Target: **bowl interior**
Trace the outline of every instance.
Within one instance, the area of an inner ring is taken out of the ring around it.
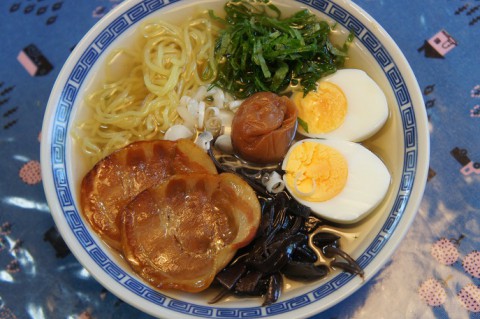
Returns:
[[[125,2],[98,23],[79,44],[62,70],[52,93],[44,120],[44,140],[42,144],[42,172],[45,177],[45,189],[52,212],[60,232],[75,255],[99,282],[121,298],[144,311],[154,315],[189,315],[207,317],[257,317],[295,313],[302,316],[324,310],[351,294],[362,285],[362,279],[345,273],[335,273],[320,281],[309,283],[287,281],[286,288],[279,302],[269,307],[259,307],[261,302],[256,298],[248,299],[231,298],[216,305],[206,303],[216,293],[212,290],[197,294],[156,291],[136,276],[119,254],[103,243],[82,219],[78,204],[80,182],[90,167],[71,134],[72,127],[91,115],[83,105],[83,98],[104,80],[102,71],[106,57],[111,50],[131,45],[136,39],[138,25],[144,21],[159,18],[175,23],[201,9],[209,8],[220,10],[224,3],[216,1],[180,1],[170,4],[146,0]],[[417,83],[403,55],[383,29],[363,11],[349,1],[326,1],[300,2],[283,0],[274,2],[286,13],[306,7],[336,26],[332,37],[341,44],[351,29],[356,33],[356,39],[350,49],[346,67],[363,69],[380,85],[386,95],[390,113],[389,119],[381,131],[363,143],[384,161],[392,176],[392,182],[386,198],[365,220],[342,229],[342,247],[356,259],[365,270],[367,279],[371,278],[391,254],[413,219],[422,194],[426,178],[428,158],[428,134],[426,128],[426,117]]]

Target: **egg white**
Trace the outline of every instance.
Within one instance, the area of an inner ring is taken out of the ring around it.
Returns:
[[[364,71],[356,69],[341,69],[332,74],[321,79],[318,83],[325,82],[329,82],[335,84],[344,92],[347,102],[347,112],[343,124],[339,127],[331,132],[318,134],[308,133],[299,125],[298,132],[304,136],[318,138],[338,139],[356,142],[365,140],[375,134],[385,123],[388,117],[389,113],[387,100],[384,93],[374,80],[367,75]]]
[[[321,218],[339,223],[347,224],[356,222],[367,216],[371,212],[379,205],[387,193],[391,179],[390,174],[384,163],[372,152],[360,144],[352,142],[339,140],[305,139],[292,145],[286,155],[282,165],[282,169],[286,168],[289,157],[294,148],[300,143],[309,141],[326,145],[336,149],[344,156],[348,164],[348,175],[345,187],[340,193],[331,199],[323,202],[311,202],[300,198],[295,194],[295,190],[288,184],[284,174],[283,179],[290,194],[300,203],[311,208],[312,212]]]

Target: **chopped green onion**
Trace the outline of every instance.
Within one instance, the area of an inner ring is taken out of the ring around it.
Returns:
[[[267,0],[231,0],[224,5],[226,14],[225,18],[219,18],[211,11],[210,16],[225,27],[220,33],[216,43],[215,56],[218,67],[217,76],[213,84],[229,92],[237,98],[245,98],[256,92],[267,91],[281,93],[287,89],[289,85],[301,85],[305,94],[316,88],[316,82],[322,77],[335,72],[338,68],[343,66],[347,53],[349,44],[353,41],[354,32],[351,32],[343,47],[336,47],[329,40],[331,26],[307,10],[301,10],[286,18],[282,18],[280,10]]]
[[[298,124],[301,126],[306,133],[309,133],[308,124],[308,123],[303,120],[299,117],[297,117]]]

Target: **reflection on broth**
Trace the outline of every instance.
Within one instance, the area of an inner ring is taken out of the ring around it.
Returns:
[[[222,47],[221,35],[228,26],[216,20],[216,16],[225,16],[218,4],[210,6],[202,3],[194,7],[190,20],[180,23],[174,14],[169,22],[157,20],[142,24],[131,36],[136,46],[116,46],[104,63],[102,82],[90,88],[85,103],[87,110],[83,110],[83,120],[77,123],[73,133],[75,150],[87,163],[84,172],[113,152],[137,141],[170,139],[175,140],[189,139],[205,149],[218,173],[225,171],[242,177],[256,193],[262,209],[262,217],[256,239],[229,259],[233,261],[223,269],[217,269],[218,275],[212,289],[200,294],[200,298],[210,298],[220,290],[224,292],[215,302],[222,298],[229,300],[229,295],[250,296],[264,296],[264,305],[276,302],[282,289],[287,292],[320,280],[333,271],[344,270],[363,276],[362,272],[355,263],[342,255],[343,251],[353,254],[369,242],[370,231],[384,222],[386,206],[393,194],[390,187],[384,198],[372,212],[361,220],[355,219],[339,225],[333,216],[321,220],[310,213],[311,201],[298,202],[291,196],[292,188],[276,193],[265,191],[265,177],[273,171],[283,174],[280,163],[266,166],[258,162],[250,162],[233,152],[235,148],[228,147],[233,121],[246,96],[230,91],[224,79],[236,75],[231,72],[219,81],[219,73],[229,53],[219,58],[218,50]],[[389,110],[385,125],[375,134],[359,142],[383,161],[391,177],[391,183],[397,183],[401,171],[392,171],[394,167],[400,167],[398,146],[404,142],[398,136],[399,124],[394,111]],[[348,50],[348,55],[342,68],[359,69],[365,71],[377,84],[384,83],[383,74],[359,44],[353,41]],[[282,82],[276,95],[290,96],[296,91],[303,95],[305,88],[296,76],[291,76],[287,86]],[[348,32],[338,28],[329,32],[335,47],[330,49],[341,56],[342,45],[347,42]],[[312,248],[313,235],[318,233],[339,235],[339,239],[327,238]],[[258,55],[249,62],[266,75],[265,68]],[[279,4],[283,17],[288,17],[299,10]],[[388,105],[393,105],[394,97],[387,87],[380,87],[385,94]],[[161,186],[164,181],[142,187],[142,191]],[[202,132],[211,132],[211,139],[204,143]],[[225,165],[224,158],[234,159],[235,165]],[[300,278],[298,273],[310,272],[311,278]],[[207,14],[204,9],[215,9],[215,16]],[[111,246],[111,241],[99,231],[99,235]],[[293,141],[303,140],[303,136],[297,133]],[[275,29],[273,37],[281,37],[280,30]],[[121,245],[115,242],[114,248],[122,252]],[[301,178],[297,173],[292,179],[296,182]],[[133,266],[138,274],[142,271],[139,267]],[[234,8],[238,7],[241,1],[235,1]],[[305,129],[298,119],[298,128]],[[271,70],[271,77],[275,77],[275,70]],[[267,88],[272,88],[273,83],[268,82]],[[136,200],[137,193],[128,202]],[[256,286],[248,291],[247,285]],[[272,267],[266,265],[275,260]],[[305,187],[302,192],[309,193]]]

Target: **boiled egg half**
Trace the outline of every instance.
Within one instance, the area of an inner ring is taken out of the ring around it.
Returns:
[[[353,223],[363,218],[379,205],[386,194],[390,184],[390,173],[382,161],[369,150],[360,144],[348,141],[338,140],[304,139],[293,144],[288,151],[282,164],[282,168],[285,172],[283,178],[287,189],[297,201],[306,206],[310,207],[313,213],[322,218],[339,223]]]
[[[363,71],[356,69],[341,69],[330,75],[323,78],[317,82],[317,89],[304,96],[303,92],[298,92],[291,96],[298,109],[298,132],[304,136],[318,138],[338,139],[357,142],[364,140],[376,133],[385,123],[389,114],[387,101],[383,92],[376,82]]]

